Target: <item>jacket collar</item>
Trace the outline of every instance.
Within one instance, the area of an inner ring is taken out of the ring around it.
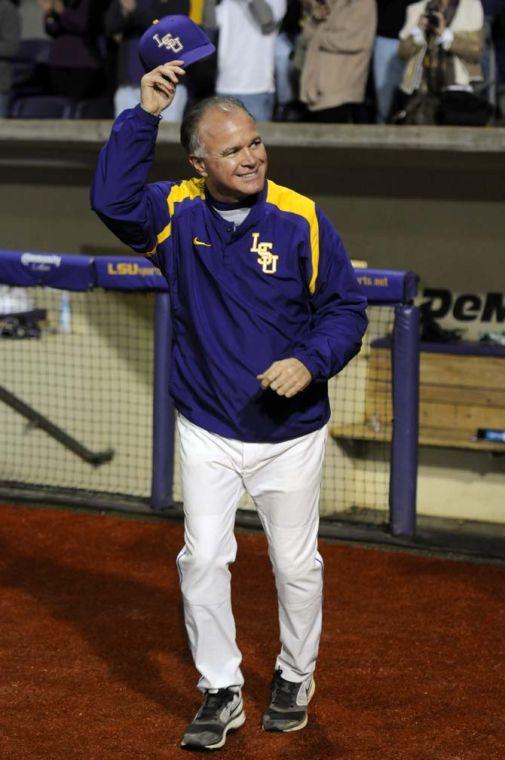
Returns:
[[[241,224],[235,229],[234,236],[240,237],[253,226],[257,226],[261,217],[265,212],[265,203],[268,187],[268,182],[266,179],[264,185],[260,192],[251,196],[245,200],[237,203],[229,204],[222,203],[212,198],[207,188],[205,188],[205,199],[207,207],[218,224],[218,228],[223,230],[230,224],[219,214],[217,209],[234,209],[250,207],[250,212]]]

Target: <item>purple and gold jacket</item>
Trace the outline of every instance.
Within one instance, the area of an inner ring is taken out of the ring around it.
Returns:
[[[359,287],[341,239],[324,213],[309,199],[268,180],[244,222],[235,229],[212,207],[202,179],[146,183],[153,159],[159,119],[137,107],[122,113],[113,125],[111,136],[100,154],[91,195],[92,206],[111,231],[134,250],[147,256],[163,273],[169,285],[173,323],[173,340],[170,389],[176,408],[193,423],[222,436],[249,442],[275,442],[291,439],[321,428],[330,416],[327,383],[358,352],[367,323],[366,300]],[[297,357],[312,372],[312,384],[289,400],[261,387],[256,377],[276,360]]]

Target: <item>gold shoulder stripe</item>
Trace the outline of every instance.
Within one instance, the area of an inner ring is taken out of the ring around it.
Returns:
[[[170,190],[167,200],[170,219],[173,216],[176,204],[181,202],[186,199],[193,199],[197,197],[202,197],[203,199],[205,195],[204,186],[204,180],[194,178],[189,180],[185,180],[178,185],[174,185]]]
[[[170,190],[167,199],[168,209],[170,220],[173,216],[176,204],[186,199],[193,199],[197,197],[205,198],[204,179],[193,178],[182,182],[178,185],[174,185]],[[152,256],[156,250],[157,246],[164,242],[171,234],[171,221],[157,236],[157,243],[154,249],[145,255],[148,257]]]
[[[319,264],[319,228],[314,201],[287,188],[280,186],[268,179],[268,188],[266,202],[271,203],[281,210],[299,215],[305,219],[309,225],[312,269],[312,274],[309,285],[309,291],[312,295],[315,291]]]

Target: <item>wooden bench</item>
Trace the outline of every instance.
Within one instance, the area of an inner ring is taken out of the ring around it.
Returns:
[[[420,445],[500,452],[505,453],[505,443],[475,440],[477,428],[505,429],[505,349],[497,350],[495,355],[493,346],[487,353],[477,344],[468,347],[469,353],[462,353],[466,344],[439,345],[433,350],[433,344],[421,344],[420,375],[419,441]],[[387,441],[391,440],[392,416],[391,351],[383,339],[372,344],[369,355],[366,385],[365,416],[361,424],[335,425],[330,429],[333,438],[344,439]]]

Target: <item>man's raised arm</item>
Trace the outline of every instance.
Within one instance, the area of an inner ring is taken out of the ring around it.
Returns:
[[[141,103],[134,108],[124,111],[115,121],[108,141],[100,152],[96,171],[91,190],[91,206],[106,225],[119,239],[139,253],[149,253],[156,245],[157,233],[169,223],[166,199],[171,182],[147,184],[148,176],[154,156],[154,152],[161,112],[172,103],[179,77],[185,73],[180,66],[181,60],[158,67],[144,76],[141,81]]]

